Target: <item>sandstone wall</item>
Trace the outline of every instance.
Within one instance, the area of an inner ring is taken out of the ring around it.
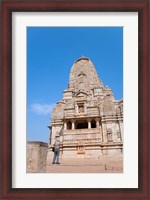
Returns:
[[[26,157],[27,161],[27,167],[26,169],[27,173],[37,173],[35,172],[41,173],[45,173],[46,171],[46,163],[48,148],[48,144],[43,142],[38,142],[32,141],[34,142],[28,141],[27,144],[27,153]]]

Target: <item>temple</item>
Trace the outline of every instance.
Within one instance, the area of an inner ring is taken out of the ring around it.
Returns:
[[[49,146],[48,157],[52,159],[53,153],[51,150],[51,147],[55,140],[55,136],[59,134],[63,145],[61,149],[61,158],[98,158],[101,156],[106,156],[121,155],[123,152],[123,99],[119,100],[115,100],[112,90],[108,86],[104,86],[101,79],[99,78],[95,68],[92,62],[89,58],[85,57],[81,57],[74,62],[72,67],[70,73],[68,88],[64,90],[63,94],[63,98],[54,106],[51,116],[51,124],[48,126],[50,130]]]

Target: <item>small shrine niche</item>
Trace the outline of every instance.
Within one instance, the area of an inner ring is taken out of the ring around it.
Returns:
[[[79,114],[84,113],[84,104],[78,104],[78,113],[81,113]]]
[[[112,133],[112,129],[108,128],[107,131],[107,136],[108,142],[113,142]]]
[[[78,149],[77,153],[80,154],[85,154],[85,148],[84,144],[79,142],[78,145]]]

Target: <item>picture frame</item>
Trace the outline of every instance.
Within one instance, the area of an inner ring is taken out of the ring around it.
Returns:
[[[129,1],[117,0],[95,1],[89,0],[73,1],[69,2],[65,0],[61,1],[48,0],[46,1],[18,1],[12,0],[4,1],[1,1],[1,24],[2,28],[1,35],[1,79],[0,90],[2,94],[0,103],[2,112],[0,116],[1,122],[1,138],[0,142],[1,150],[1,199],[12,198],[37,198],[64,199],[68,198],[87,199],[92,199],[97,198],[102,199],[106,198],[113,199],[149,199],[150,195],[148,190],[149,186],[149,170],[148,166],[149,162],[148,131],[149,130],[148,123],[149,119],[148,112],[148,90],[149,86],[148,79],[149,81],[148,69],[148,44],[149,26],[148,22],[149,14],[149,4],[147,0],[133,0]],[[139,180],[138,188],[107,188],[53,188],[12,188],[12,147],[13,149],[12,138],[12,84],[12,25],[11,21],[13,12],[31,12],[36,12],[86,12],[138,12],[138,26],[139,24],[138,33],[138,45],[139,49],[138,54],[138,62],[139,60],[138,69],[138,156],[139,160],[138,165],[138,182]]]

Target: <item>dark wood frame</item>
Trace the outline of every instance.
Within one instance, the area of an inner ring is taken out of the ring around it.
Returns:
[[[148,72],[148,36],[149,28],[148,24],[149,14],[149,4],[148,0],[69,0],[71,1],[63,0],[23,0],[2,0],[1,3],[1,38],[1,54],[0,83],[0,106],[0,123],[1,127],[0,131],[1,135],[0,143],[1,153],[0,152],[1,160],[0,176],[1,184],[1,199],[18,198],[26,198],[30,199],[35,198],[46,199],[44,198],[57,199],[68,199],[72,198],[79,199],[95,199],[93,198],[102,199],[141,199],[146,200],[150,199],[150,194],[148,190],[150,186],[149,182],[150,178],[148,169],[149,160],[150,158],[148,154],[148,136],[148,83],[149,77]],[[138,170],[139,185],[137,189],[126,188],[108,189],[109,188],[101,189],[94,189],[90,188],[86,189],[81,189],[77,188],[71,189],[66,188],[62,189],[54,188],[56,189],[22,189],[24,188],[16,189],[12,188],[11,181],[12,183],[12,158],[11,154],[12,144],[12,137],[11,133],[12,129],[12,91],[11,87],[12,81],[12,69],[11,62],[12,54],[11,41],[12,43],[11,34],[11,22],[12,12],[24,12],[24,11],[28,12],[32,11],[33,12],[39,11],[40,12],[48,11],[57,12],[67,11],[72,12],[89,11],[87,12],[96,11],[130,12],[138,12],[139,20],[139,50],[138,57],[139,55],[138,78],[138,93],[139,91],[138,100],[138,141],[139,149],[138,153],[139,159],[139,172]]]

